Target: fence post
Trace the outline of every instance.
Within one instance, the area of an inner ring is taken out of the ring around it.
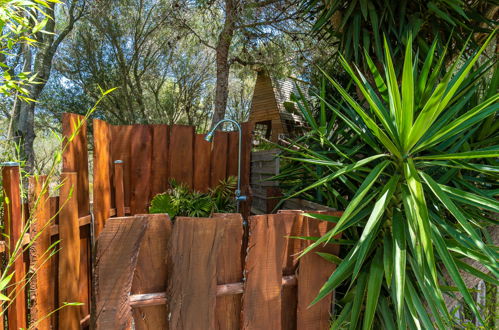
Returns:
[[[59,268],[58,280],[59,278],[59,308],[65,303],[74,303],[80,301],[79,288],[80,246],[78,212],[77,187],[77,174],[74,172],[66,172],[61,174],[62,186],[60,191],[59,233],[60,237]],[[68,306],[62,308],[59,312],[59,328],[64,329],[75,330],[80,328],[79,310],[78,306]]]
[[[47,179],[46,175],[37,177],[31,177],[29,181],[30,193],[29,197],[30,201],[30,209],[32,213],[30,228],[30,235],[32,239],[36,239],[33,245],[30,249],[30,260],[31,266],[36,272],[32,278],[30,283],[31,291],[31,325],[36,325],[36,329],[50,329],[51,318],[46,316],[54,309],[51,284],[51,277],[53,274],[52,260],[50,258],[51,251],[49,251],[51,243],[50,223],[51,219],[50,210],[50,202],[48,188],[44,189]]]
[[[123,217],[125,214],[124,193],[123,174],[123,160],[115,160],[114,163],[114,184],[115,194],[116,216],[119,217]]]
[[[7,288],[7,294],[12,300],[9,304],[7,313],[8,317],[8,328],[13,329],[26,328],[26,315],[27,317],[25,290],[25,270],[23,258],[23,249],[22,242],[23,224],[20,185],[20,172],[18,163],[3,163],[2,175],[5,198],[4,205],[4,222],[8,239],[8,254],[9,260],[13,258],[12,269],[8,270],[13,275]]]

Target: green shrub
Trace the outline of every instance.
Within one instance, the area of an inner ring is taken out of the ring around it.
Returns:
[[[457,326],[445,303],[444,296],[455,296],[455,292],[460,293],[473,316],[483,323],[483,317],[459,271],[467,272],[493,285],[499,285],[498,253],[486,227],[499,224],[493,214],[499,212],[497,189],[499,148],[497,141],[496,115],[499,108],[497,86],[470,106],[470,98],[477,93],[479,80],[496,64],[493,59],[480,64],[478,60],[486,45],[468,59],[461,54],[449,67],[443,63],[444,55],[433,47],[426,58],[419,61],[412,53],[412,44],[409,38],[403,66],[395,69],[393,58],[385,42],[384,73],[368,58],[372,72],[373,82],[341,58],[343,67],[363,97],[362,102],[325,73],[328,82],[341,94],[341,99],[322,99],[320,120],[316,121],[305,105],[301,108],[312,129],[310,136],[315,136],[315,145],[310,149],[310,140],[304,138],[285,150],[287,160],[299,163],[307,170],[294,177],[292,172],[280,175],[299,181],[299,175],[317,178],[306,187],[299,186],[289,191],[287,197],[300,196],[314,190],[320,190],[331,201],[346,205],[340,218],[318,215],[313,217],[338,223],[333,229],[307,247],[303,253],[308,253],[321,244],[335,242],[334,237],[340,233],[353,244],[344,246],[338,267],[321,289],[315,302],[341,287],[337,302],[341,307],[331,328],[368,329],[451,329]],[[337,135],[333,141],[330,134],[339,129],[356,139],[355,145]],[[467,257],[487,267],[487,272],[483,272],[466,262]],[[326,120],[326,110],[330,110],[336,118],[333,122]],[[478,133],[489,125],[488,134],[477,140]]]
[[[190,190],[185,184],[177,183],[174,179],[170,180],[170,188],[167,192],[156,195],[151,202],[149,213],[167,213],[172,219],[178,216],[203,217],[208,217],[215,213],[227,213],[234,212],[236,208],[234,191],[236,186],[236,178],[231,176],[226,180],[221,180],[218,186],[212,189],[207,193],[202,193]]]

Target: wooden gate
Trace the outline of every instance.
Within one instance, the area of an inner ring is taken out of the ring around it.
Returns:
[[[310,308],[310,304],[317,295],[320,288],[335,269],[335,265],[328,262],[314,252],[324,252],[337,255],[340,248],[336,245],[327,245],[297,260],[297,253],[307,246],[308,241],[290,238],[290,236],[318,236],[325,233],[334,224],[306,217],[301,211],[283,211],[279,214],[254,216],[249,218],[249,240],[247,250],[243,248],[243,222],[240,214],[217,214],[212,218],[199,218],[177,217],[174,226],[167,215],[145,215],[109,219],[97,243],[96,283],[94,321],[95,329],[120,329],[133,327],[140,329],[328,329],[332,302],[331,294]]]

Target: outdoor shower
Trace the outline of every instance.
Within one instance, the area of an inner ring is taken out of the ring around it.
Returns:
[[[240,124],[233,120],[229,119],[223,119],[218,122],[215,125],[205,136],[205,141],[212,142],[214,134],[219,125],[225,122],[229,122],[235,125],[238,131],[238,142],[239,140],[238,149],[238,168],[237,183],[237,187],[235,193],[236,197],[236,209],[239,213],[239,205],[241,201],[246,201],[247,196],[241,195],[241,160],[242,138],[242,130]]]

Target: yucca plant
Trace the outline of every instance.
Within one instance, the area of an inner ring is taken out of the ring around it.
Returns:
[[[396,329],[448,329],[454,326],[452,316],[446,305],[444,297],[460,294],[478,320],[482,320],[479,310],[459,271],[468,272],[494,285],[498,285],[498,253],[487,234],[487,226],[499,224],[493,213],[499,212],[499,204],[496,200],[499,150],[497,133],[489,132],[485,148],[473,149],[469,141],[486,120],[495,121],[499,96],[496,90],[472,108],[468,108],[470,96],[476,94],[477,82],[495,62],[491,60],[479,64],[479,59],[494,34],[470,58],[465,58],[464,49],[451,66],[444,65],[444,54],[435,55],[436,42],[421,62],[413,55],[412,40],[408,39],[403,65],[398,76],[386,39],[384,45],[384,76],[366,53],[366,60],[374,76],[375,87],[360,71],[350,66],[343,57],[340,62],[364,98],[361,103],[348,93],[336,80],[325,74],[326,78],[341,95],[343,103],[322,99],[328,108],[354,132],[361,144],[369,146],[372,153],[350,155],[333,151],[334,158],[299,145],[288,149],[288,159],[329,169],[328,173],[306,188],[288,195],[292,197],[320,187],[325,190],[347,185],[356,187],[341,217],[314,216],[321,219],[336,222],[334,228],[303,251],[307,254],[319,245],[334,241],[333,237],[341,232],[357,232],[358,237],[327,281],[314,302],[318,301],[341,285],[346,289],[341,300],[342,308],[331,328]],[[484,273],[464,261],[465,257],[478,261],[489,270]]]

